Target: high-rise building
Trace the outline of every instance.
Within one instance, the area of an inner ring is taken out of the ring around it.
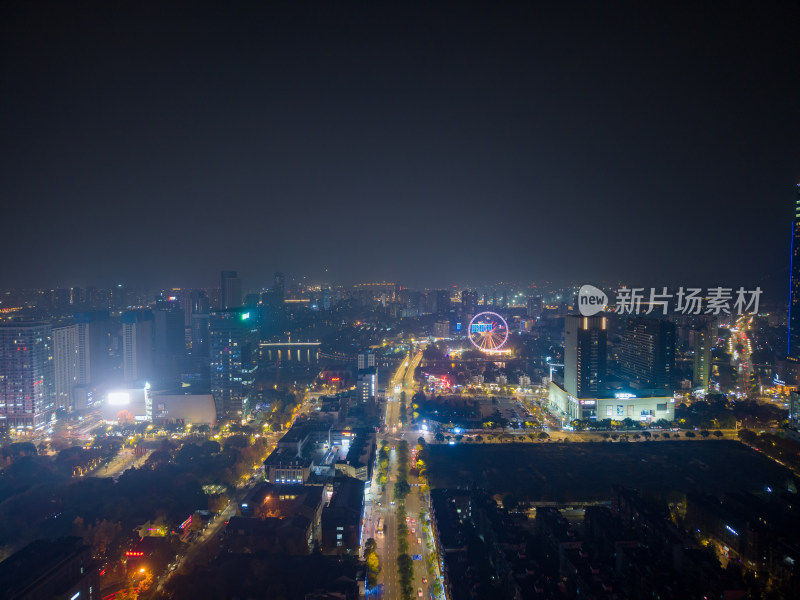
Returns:
[[[209,300],[204,290],[194,290],[191,294],[191,355],[199,357],[208,357],[209,316]]]
[[[37,429],[47,425],[54,410],[53,378],[52,332],[49,324],[38,322],[0,322],[0,429],[17,428],[28,428]]]
[[[565,319],[564,390],[576,398],[596,397],[604,391],[607,368],[607,321],[605,316],[593,316],[589,317],[574,315],[568,315]]]
[[[527,314],[529,317],[536,318],[542,315],[543,309],[543,298],[540,296],[536,296],[527,298]]]
[[[122,334],[123,378],[126,383],[143,382],[153,377],[153,317],[151,311],[128,311],[121,315]]]
[[[374,353],[370,350],[363,350],[358,353],[357,358],[357,369],[360,370],[368,368],[372,368],[376,367],[376,357]]]
[[[255,316],[250,309],[237,309],[213,311],[210,315],[209,336],[211,391],[214,398],[218,419],[240,419],[248,414],[252,406],[255,379],[258,357],[258,329]]]
[[[77,313],[74,318],[76,330],[77,352],[77,385],[102,384],[106,383],[110,375],[109,356],[109,314],[105,310],[91,313]]]
[[[475,290],[462,290],[461,295],[462,310],[467,315],[473,315],[477,313],[478,303],[478,292]]]
[[[236,271],[221,271],[220,299],[220,308],[224,310],[229,309],[238,308],[242,306],[242,288],[241,281]]]
[[[158,299],[153,310],[153,329],[154,340],[153,345],[154,369],[153,376],[163,383],[179,381],[183,357],[185,357],[185,341],[184,312],[177,301]]]
[[[643,317],[637,317],[628,321],[621,345],[619,365],[621,373],[633,384],[641,388],[666,389],[672,385],[672,376],[674,371],[675,349],[675,324],[668,321]]]
[[[436,304],[435,308],[433,312],[440,314],[445,314],[449,312],[451,307],[451,303],[450,294],[448,290],[437,290],[435,293],[435,298]]]
[[[437,320],[434,324],[434,337],[439,338],[446,338],[450,337],[450,322],[447,320]]]
[[[374,368],[367,368],[359,371],[357,378],[357,401],[365,404],[375,402],[377,387],[377,370]]]
[[[710,327],[707,326],[693,330],[694,346],[694,355],[693,386],[708,390],[711,370],[713,339]]]
[[[790,359],[796,362],[800,361],[800,183],[798,183],[796,190],[795,210],[792,225],[792,239],[790,259],[790,298],[788,343],[787,354]]]
[[[320,305],[320,309],[326,311],[330,310],[332,305],[331,298],[331,292],[330,288],[324,288],[321,290]]]
[[[190,310],[191,314],[209,313],[210,308],[209,300],[205,290],[192,290],[190,294]]]
[[[368,405],[374,407],[376,400],[377,389],[378,371],[376,360],[376,356],[370,349],[366,349],[359,352],[357,356],[357,374],[356,391],[357,401]]]
[[[69,409],[72,404],[72,392],[74,387],[78,382],[78,328],[76,324],[52,327],[53,346],[54,392],[54,400],[56,409],[62,410]]]
[[[275,297],[276,305],[282,305],[285,299],[285,277],[283,273],[279,272],[274,272],[274,283],[272,287],[272,291]]]

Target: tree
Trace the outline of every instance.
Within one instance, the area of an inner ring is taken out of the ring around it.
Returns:
[[[119,411],[116,416],[116,420],[120,423],[132,423],[134,420],[134,415],[129,411],[124,409]]]
[[[377,578],[380,571],[380,567],[379,558],[377,552],[377,544],[374,538],[369,538],[365,544],[365,555],[367,571],[367,583],[370,588],[376,587],[378,582]]]
[[[707,430],[702,430],[701,432],[700,430],[700,434],[703,438],[707,438],[710,436],[710,432]]]
[[[438,442],[444,442],[445,438],[445,436],[440,432],[439,432],[435,434],[434,439]]]
[[[520,504],[516,496],[508,492],[502,499],[503,508],[509,511],[514,510]]]
[[[719,438],[723,437],[723,433],[719,430],[717,430],[713,432],[713,435],[718,438]]]
[[[651,433],[648,431],[643,431],[641,435],[646,439],[648,439],[651,437]]]
[[[688,438],[692,438],[696,437],[695,433],[691,431],[687,431],[684,435]]]

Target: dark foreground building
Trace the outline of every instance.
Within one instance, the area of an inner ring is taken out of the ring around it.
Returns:
[[[91,548],[83,543],[81,539],[76,537],[69,537],[51,541],[37,540],[0,563],[0,594],[4,600],[93,600],[100,597],[98,569],[92,560]]]

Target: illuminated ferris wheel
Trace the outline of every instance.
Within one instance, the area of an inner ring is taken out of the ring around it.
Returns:
[[[508,329],[507,322],[499,314],[487,311],[475,315],[470,322],[468,332],[471,343],[478,349],[484,352],[490,353],[498,351],[504,346],[508,339]]]

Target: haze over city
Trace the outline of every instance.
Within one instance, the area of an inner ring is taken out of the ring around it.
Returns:
[[[213,284],[217,270],[235,268],[254,284],[278,269],[315,282],[397,281],[413,287],[523,281],[641,280],[655,273],[666,283],[726,281],[749,283],[768,275],[787,280],[788,226],[799,157],[797,4],[785,2],[699,6],[692,2],[655,5],[437,3],[420,5],[273,3],[229,9],[215,3],[135,3],[112,7],[89,3],[44,9],[36,3],[10,2],[2,8],[3,135],[0,141],[6,218],[27,227],[8,227],[2,239],[2,279],[8,286],[184,286]],[[35,251],[21,249],[36,235]]]
[[[795,600],[800,591],[800,3],[778,0],[755,3],[466,2],[10,2],[0,4],[0,186],[4,215],[0,249],[0,592],[3,600],[639,600]]]

